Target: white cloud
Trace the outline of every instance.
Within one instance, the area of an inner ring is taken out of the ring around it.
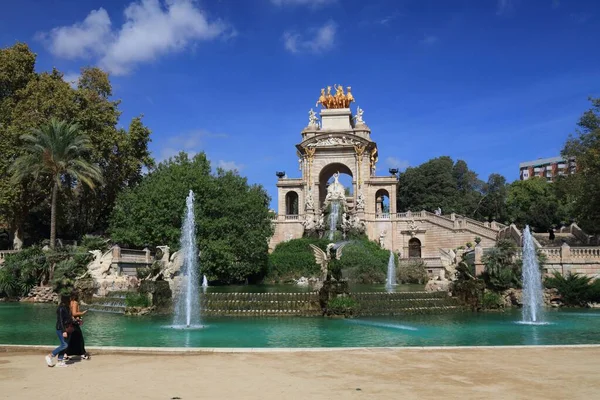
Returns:
[[[402,171],[409,167],[409,161],[405,160],[402,160],[396,157],[387,157],[385,160],[385,164],[390,168],[397,168],[401,171]]]
[[[436,44],[439,40],[440,39],[436,36],[432,35],[426,35],[422,40],[421,38],[420,43],[424,45],[430,46]]]
[[[92,10],[83,22],[74,24],[70,26],[66,26],[54,28],[48,33],[39,34],[38,38],[49,42],[49,50],[56,56],[69,59],[82,58],[102,54],[106,51],[106,47],[111,39],[111,23],[109,15],[102,7],[97,10]]]
[[[160,148],[159,157],[159,161],[165,160],[178,154],[182,151],[188,153],[188,155],[193,156],[202,150],[206,140],[214,138],[221,139],[228,137],[228,135],[221,133],[214,133],[202,129],[198,129],[185,134],[169,137],[164,146]]]
[[[79,73],[72,72],[68,72],[63,75],[63,80],[68,83],[71,87],[76,88],[78,84],[78,82],[80,75]]]
[[[300,6],[319,7],[331,4],[336,2],[338,0],[271,0],[271,3],[277,6]]]
[[[288,31],[284,32],[283,37],[284,45],[285,49],[293,53],[309,52],[310,53],[319,53],[331,49],[335,41],[335,37],[337,26],[334,21],[330,21],[320,28],[312,28],[304,35],[294,31]],[[306,37],[310,35],[310,39]]]
[[[152,61],[164,55],[180,51],[197,42],[232,37],[237,34],[229,25],[220,20],[209,20],[205,12],[196,6],[194,0],[140,0],[130,3],[124,10],[125,21],[119,29],[112,29],[110,18],[103,8],[91,11],[84,21],[73,25],[55,28],[48,33],[40,35],[49,43],[49,50],[56,56],[67,58],[87,58],[96,57],[101,66],[117,76],[128,73],[138,64]]]
[[[245,168],[245,165],[236,163],[235,161],[229,161],[219,160],[217,164],[217,167],[225,170],[229,170],[233,171],[235,170],[239,172],[240,171]]]

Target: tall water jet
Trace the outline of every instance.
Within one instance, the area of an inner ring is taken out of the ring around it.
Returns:
[[[523,264],[522,270],[523,296],[522,323],[538,323],[542,321],[543,288],[540,269],[532,234],[528,225],[523,232],[523,254],[522,258]]]
[[[387,274],[386,285],[386,290],[389,292],[393,291],[393,288],[396,284],[396,269],[394,253],[390,250],[390,254],[388,262]]]
[[[198,281],[198,253],[196,241],[195,216],[194,213],[194,193],[190,190],[188,197],[186,199],[186,210],[180,239],[181,251],[183,254],[183,259],[182,272],[179,290],[177,296],[174,321],[174,325],[180,327],[187,327],[198,325],[200,320]]]
[[[202,287],[205,288],[209,287],[208,286],[208,282],[206,276],[207,275],[203,275]]]
[[[334,235],[337,228],[337,225],[339,213],[339,208],[340,204],[338,200],[335,200],[331,202],[331,209],[329,219],[330,227],[329,236],[329,240],[334,240]]]

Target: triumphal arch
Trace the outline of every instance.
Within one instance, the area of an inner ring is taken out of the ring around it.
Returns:
[[[378,170],[378,147],[364,118],[364,110],[354,105],[355,101],[351,87],[334,86],[322,89],[315,106],[317,113],[312,108],[308,113],[308,123],[301,132],[301,141],[296,145],[300,174],[299,178],[288,177],[284,170],[277,173],[278,202],[274,220],[275,231],[270,243],[271,250],[280,242],[312,234],[322,236],[335,231],[344,238],[350,231],[365,233],[372,240],[378,241],[382,247],[395,251],[403,258],[415,257],[439,260],[441,249],[456,247],[477,237],[492,246],[500,227],[475,221],[456,215],[442,215],[441,210],[396,210],[396,200],[398,180],[398,169]],[[338,181],[342,175],[349,177],[346,188]]]
[[[338,179],[339,174],[345,174],[351,178],[351,187],[344,188],[343,209],[340,215],[339,226],[352,224],[363,229],[368,236],[379,239],[383,232],[377,232],[375,227],[371,222],[385,214],[394,214],[396,210],[396,189],[398,180],[396,175],[377,176],[378,150],[376,142],[371,139],[371,131],[363,118],[364,111],[358,106],[354,115],[351,109],[354,99],[350,87],[334,85],[332,94],[332,86],[322,90],[316,106],[320,108],[319,117],[312,108],[309,112],[308,125],[301,131],[301,142],[296,145],[301,178],[290,178],[280,173],[278,183],[278,215],[275,234],[272,243],[300,237],[308,230],[315,229],[330,230],[331,227],[318,225],[325,222],[328,190],[332,183],[339,183]]]

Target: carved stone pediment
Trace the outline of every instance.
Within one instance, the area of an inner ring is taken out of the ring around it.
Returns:
[[[369,142],[356,136],[352,134],[329,134],[327,135],[318,135],[311,138],[302,143],[301,146],[305,148],[343,146],[350,146],[365,145],[369,143]]]
[[[417,222],[413,220],[409,220],[405,229],[401,230],[400,232],[404,234],[408,234],[412,237],[416,236],[418,234],[425,233],[426,231],[427,230],[421,228]]]

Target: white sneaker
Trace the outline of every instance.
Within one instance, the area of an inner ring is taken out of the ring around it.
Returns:
[[[66,367],[69,365],[63,360],[59,361],[56,365],[58,367]]]
[[[52,367],[54,366],[53,359],[51,356],[47,355],[45,358],[46,364],[47,362],[48,367]]]

